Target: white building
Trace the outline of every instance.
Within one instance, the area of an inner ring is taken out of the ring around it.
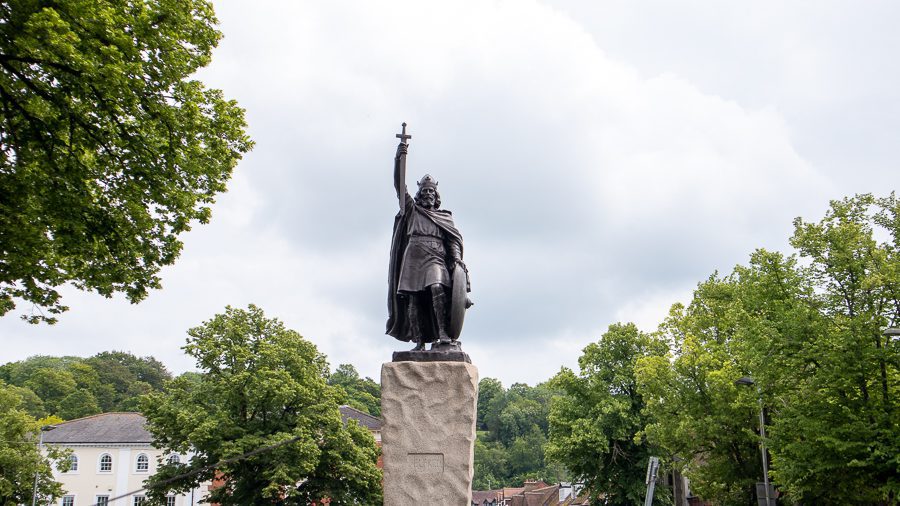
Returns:
[[[71,469],[66,472],[56,471],[53,477],[63,485],[66,494],[55,503],[59,506],[136,506],[144,504],[143,481],[156,471],[158,458],[177,459],[187,463],[188,455],[164,455],[162,451],[152,446],[152,437],[145,427],[146,420],[140,413],[126,412],[115,412],[95,415],[60,423],[52,430],[43,433],[43,445],[72,449]],[[371,432],[380,446],[381,420],[345,405],[340,410],[343,421],[354,419]],[[208,490],[209,482],[185,494],[168,496],[166,506],[196,506]]]
[[[105,413],[60,423],[54,429],[44,433],[43,441],[45,445],[72,449],[71,468],[68,472],[55,472],[55,479],[61,483],[66,494],[55,503],[61,506],[82,506],[95,505],[136,506],[144,503],[143,481],[156,471],[158,458],[187,460],[187,455],[167,455],[152,446],[152,437],[145,427],[145,418],[139,413]],[[167,506],[192,506],[199,503],[203,491],[199,488],[182,495],[172,495],[167,498]]]

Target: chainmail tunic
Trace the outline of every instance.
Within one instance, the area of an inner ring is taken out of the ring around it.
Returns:
[[[434,284],[440,284],[449,287],[451,283],[449,272],[446,266],[446,251],[443,238],[443,232],[431,219],[419,213],[414,213],[408,223],[409,242],[404,253],[398,287],[398,292],[415,292],[422,291]]]

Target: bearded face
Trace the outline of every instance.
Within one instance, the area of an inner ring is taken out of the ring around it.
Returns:
[[[430,209],[434,208],[437,201],[437,197],[435,189],[431,187],[425,187],[419,191],[418,200],[419,205],[425,208]]]

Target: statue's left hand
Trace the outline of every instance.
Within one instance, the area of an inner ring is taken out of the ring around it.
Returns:
[[[467,272],[467,268],[464,262],[460,259],[456,259],[453,266],[454,272],[456,268],[460,268],[460,267],[465,271]]]

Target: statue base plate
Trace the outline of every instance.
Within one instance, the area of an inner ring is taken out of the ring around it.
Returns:
[[[433,343],[429,350],[413,351],[402,351],[394,352],[392,356],[392,362],[462,362],[472,364],[471,360],[467,353],[463,352],[459,341],[454,341],[448,344]]]

